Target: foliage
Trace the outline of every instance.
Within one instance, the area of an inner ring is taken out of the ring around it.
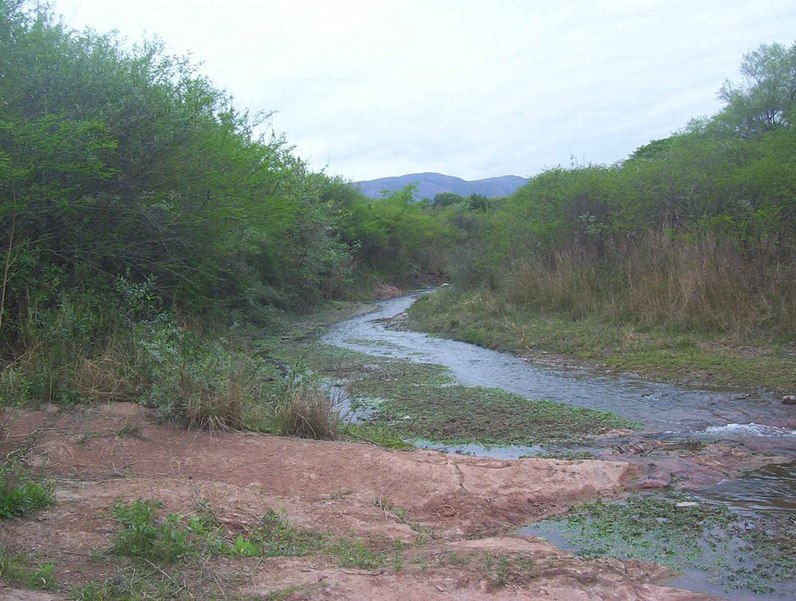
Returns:
[[[649,326],[661,325],[732,334],[740,338],[759,333],[787,341],[796,331],[796,271],[796,178],[796,130],[791,126],[796,76],[796,48],[772,44],[745,55],[742,69],[744,84],[725,84],[721,94],[728,106],[714,118],[693,121],[683,131],[641,147],[626,160],[612,166],[586,165],[550,169],[534,177],[510,198],[480,210],[451,205],[441,211],[458,230],[457,243],[449,256],[451,281],[460,288],[493,290],[510,305],[556,313],[577,320],[589,315]]]
[[[54,564],[50,562],[39,564],[34,564],[31,558],[23,554],[15,554],[8,552],[5,548],[0,548],[0,579],[12,583],[39,590],[54,590],[56,586],[54,574]]]
[[[284,386],[275,410],[275,418],[277,429],[280,434],[320,440],[332,440],[337,438],[339,419],[339,415],[330,398],[314,383],[289,378]]]
[[[0,520],[18,516],[23,516],[51,505],[55,502],[54,483],[48,479],[34,476],[20,466],[17,462],[9,460],[0,469]]]
[[[368,288],[380,278],[408,283],[444,267],[447,226],[405,191],[378,203],[364,197],[345,181],[309,171],[282,136],[256,133],[268,130],[268,115],[250,115],[236,110],[230,97],[199,74],[187,58],[167,54],[164,43],[148,39],[129,49],[114,34],[70,31],[45,5],[25,0],[0,0],[0,208],[0,401],[5,405],[141,399],[200,428],[242,427],[245,405],[258,397],[260,385],[250,386],[251,365],[225,341],[209,342],[208,332],[196,332],[197,320],[227,326],[250,322],[269,327],[278,309],[300,310]]]
[[[150,560],[159,563],[171,563],[195,551],[189,540],[189,531],[181,526],[177,515],[171,514],[158,522],[155,515],[158,504],[141,500],[137,500],[128,505],[118,504],[113,508],[113,517],[125,528],[115,536],[112,550],[114,554]]]

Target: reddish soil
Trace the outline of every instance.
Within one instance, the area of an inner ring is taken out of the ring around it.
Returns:
[[[238,432],[194,432],[159,423],[149,411],[135,404],[118,403],[63,411],[15,412],[4,417],[0,450],[7,454],[22,448],[27,464],[56,480],[57,504],[31,518],[2,522],[0,544],[8,550],[24,552],[56,564],[56,579],[62,588],[113,578],[121,560],[93,555],[108,548],[118,526],[110,516],[114,503],[146,499],[162,500],[165,511],[186,515],[196,512],[199,500],[208,505],[230,534],[249,530],[268,509],[284,512],[293,526],[363,540],[371,549],[397,538],[405,543],[400,563],[373,570],[343,568],[336,557],[320,553],[305,557],[255,559],[211,558],[185,569],[185,594],[197,598],[378,599],[407,601],[433,599],[694,600],[712,597],[659,586],[668,571],[645,562],[578,559],[539,539],[511,536],[515,527],[559,512],[587,499],[619,496],[639,473],[636,466],[620,461],[488,460],[421,451],[390,451],[366,444],[310,441]],[[1,599],[64,599],[66,595],[26,592],[0,585]],[[504,562],[502,572],[494,569],[496,558]]]

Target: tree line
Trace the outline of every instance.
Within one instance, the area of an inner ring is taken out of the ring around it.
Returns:
[[[770,43],[743,56],[740,82],[727,81],[718,92],[725,108],[712,117],[692,120],[684,129],[664,139],[651,141],[614,165],[577,165],[544,171],[510,197],[473,210],[472,202],[441,199],[461,238],[451,258],[449,267],[453,282],[463,289],[489,288],[513,305],[568,314],[575,318],[593,314],[657,325],[670,325],[742,334],[758,331],[793,338],[796,327],[796,131],[793,126],[796,107],[796,47]]]

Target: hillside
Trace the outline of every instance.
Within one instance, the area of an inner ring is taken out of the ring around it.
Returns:
[[[471,181],[464,180],[460,178],[437,173],[417,173],[394,177],[388,177],[354,183],[364,195],[373,198],[381,197],[383,191],[393,192],[401,189],[408,185],[416,185],[415,198],[419,200],[425,198],[432,198],[439,193],[450,192],[464,196],[479,194],[490,198],[510,195],[528,182],[527,178],[511,175],[488,178]]]

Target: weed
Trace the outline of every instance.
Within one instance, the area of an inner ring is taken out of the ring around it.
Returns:
[[[5,549],[0,548],[0,579],[13,583],[39,590],[53,590],[57,587],[54,575],[54,564],[50,562],[36,565],[33,560],[25,555],[8,553]]]
[[[726,507],[697,500],[697,505],[677,508],[677,503],[688,498],[682,495],[666,497],[631,497],[619,503],[598,502],[589,503],[573,509],[565,518],[543,522],[533,527],[533,533],[543,536],[555,531],[580,554],[589,557],[605,556],[653,561],[675,569],[698,569],[706,571],[726,588],[744,588],[765,592],[774,592],[773,583],[791,580],[796,566],[796,554],[792,548],[793,525],[788,519],[774,515],[766,516],[753,523],[732,513]]]
[[[56,586],[54,574],[54,564],[50,562],[41,565],[30,573],[28,582],[32,588],[40,590],[54,590]]]
[[[397,450],[413,448],[413,445],[407,442],[397,433],[395,429],[382,424],[370,423],[348,423],[343,426],[341,432],[343,436],[351,438],[355,440],[368,442],[385,448]]]
[[[436,382],[441,376],[431,373],[431,385],[428,376],[422,374],[430,367],[407,364],[402,366],[406,374],[389,380],[367,376],[351,384],[352,394],[366,396],[377,393],[386,399],[378,405],[374,417],[378,422],[406,435],[450,443],[477,442],[484,444],[534,444],[553,441],[575,441],[615,428],[632,428],[638,425],[608,412],[582,408],[551,401],[534,401],[498,389],[452,385],[440,387]]]
[[[117,533],[112,548],[114,554],[151,560],[157,563],[171,563],[196,551],[189,540],[189,531],[181,527],[177,516],[171,513],[161,520],[156,520],[155,510],[162,505],[152,502],[137,500],[128,505],[117,504],[113,510],[114,518],[125,527],[121,532]]]
[[[360,540],[343,540],[336,543],[329,548],[330,552],[337,556],[341,566],[346,567],[351,567],[363,569],[375,569],[385,564],[385,554],[374,552],[368,549],[366,545]]]
[[[145,600],[156,601],[179,600],[191,600],[197,598],[185,586],[179,583],[178,579],[160,568],[154,569],[144,569],[137,565],[122,568],[111,578],[103,582],[92,582],[69,590],[68,597],[74,601],[134,601]]]
[[[47,507],[55,502],[54,483],[48,479],[34,476],[21,467],[18,463],[11,461],[4,466],[0,467],[0,520],[16,516],[23,516],[37,510]]]
[[[261,548],[261,554],[268,557],[281,556],[304,556],[323,548],[325,541],[324,536],[311,531],[298,529],[294,527],[282,516],[271,509],[263,515],[260,525],[250,534],[250,540]]]

